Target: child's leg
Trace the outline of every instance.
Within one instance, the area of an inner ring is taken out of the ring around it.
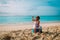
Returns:
[[[34,29],[32,29],[32,33],[34,33]]]
[[[36,29],[34,29],[34,33],[36,33]]]
[[[42,26],[40,26],[40,33],[42,33]]]
[[[37,34],[39,35],[40,33],[39,29],[36,29]]]

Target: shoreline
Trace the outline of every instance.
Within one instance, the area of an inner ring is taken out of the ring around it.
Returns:
[[[0,31],[12,31],[23,30],[28,29],[32,29],[33,23],[31,22],[27,22],[29,23],[22,23],[10,24],[0,24]],[[47,28],[47,27],[54,26],[60,26],[60,22],[44,22],[46,23],[41,23],[40,26]]]
[[[10,23],[0,23],[0,25],[4,25],[13,24],[21,24],[28,23],[32,24],[34,22],[32,21],[30,22],[22,22]],[[40,23],[60,23],[60,21],[40,21]]]

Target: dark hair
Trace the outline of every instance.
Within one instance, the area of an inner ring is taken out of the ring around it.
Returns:
[[[36,18],[40,19],[40,17],[38,15]]]

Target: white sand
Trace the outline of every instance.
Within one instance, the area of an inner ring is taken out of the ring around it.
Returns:
[[[33,24],[31,23],[18,23],[16,24],[0,24],[0,31],[9,31],[22,30],[27,29],[31,29]],[[60,22],[52,22],[50,23],[41,23],[40,25],[43,27],[56,26],[60,25]]]

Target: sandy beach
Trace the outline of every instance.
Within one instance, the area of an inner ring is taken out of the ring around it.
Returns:
[[[24,23],[12,24],[0,24],[0,40],[44,40],[42,39],[47,40],[60,40],[60,22],[49,22],[51,23],[47,22],[49,23],[43,23],[39,24],[43,27],[42,28],[43,33],[38,34],[40,35],[36,34],[32,34],[31,30],[32,28],[33,23]]]
[[[10,24],[0,24],[0,31],[12,31],[19,30],[32,29],[33,25],[33,23],[26,22],[28,23],[22,23]],[[60,24],[60,22],[49,22],[47,23],[40,23],[40,27],[41,25],[44,29],[44,26],[46,28],[50,26],[59,26]]]

